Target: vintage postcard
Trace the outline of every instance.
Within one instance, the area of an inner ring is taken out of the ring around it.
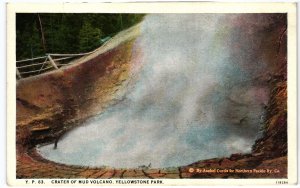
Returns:
[[[297,184],[296,103],[296,5],[292,3],[116,3],[106,4],[96,3],[74,4],[18,4],[8,3],[7,8],[7,68],[7,95],[8,99],[7,114],[7,169],[9,185],[162,185],[263,184]]]

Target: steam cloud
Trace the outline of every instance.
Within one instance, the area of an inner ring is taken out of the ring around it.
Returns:
[[[86,165],[90,166],[135,167],[151,163],[153,167],[167,167],[185,165],[203,159],[225,156],[239,152],[250,152],[253,144],[258,135],[263,118],[263,107],[267,104],[269,97],[269,91],[265,83],[257,81],[257,77],[268,71],[266,64],[258,51],[259,47],[260,36],[257,31],[271,24],[263,14],[256,15],[212,14],[153,14],[147,15],[142,24],[142,34],[138,41],[144,55],[141,62],[144,66],[135,85],[122,102],[112,107],[101,115],[90,120],[86,124],[72,131],[60,141],[56,150],[50,145],[39,148],[39,152],[48,159],[68,164]],[[244,20],[249,21],[242,28],[238,24]]]

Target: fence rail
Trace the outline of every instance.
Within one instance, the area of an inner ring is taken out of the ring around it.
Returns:
[[[41,56],[43,57],[39,57],[28,59],[21,60],[15,61],[18,63],[24,62],[31,61],[39,59],[46,58],[46,56]]]
[[[83,53],[81,54],[48,54],[44,56],[28,59],[16,61],[17,62],[16,71],[16,75],[18,79],[20,79],[44,73],[53,70],[58,69],[64,66],[72,64],[69,61],[82,56],[86,55],[88,53]],[[44,59],[43,63],[39,60]]]
[[[54,54],[56,53],[47,54],[44,56],[37,57],[29,59],[19,60],[16,61],[16,75],[17,79],[20,79],[28,77],[33,76],[61,68],[62,67],[67,66],[73,64],[72,62],[75,58],[79,58],[83,56],[91,54],[97,51],[98,49],[92,50],[94,51],[84,53],[74,54]],[[105,46],[112,38],[110,38],[104,41],[101,46]],[[43,63],[39,60],[44,59]]]
[[[95,51],[85,53],[75,54],[48,54],[45,56],[38,57],[29,59],[19,60],[15,62],[17,63],[16,70],[16,75],[18,79],[20,79],[44,73],[53,70],[61,68],[61,67],[73,64],[74,63],[70,62],[72,60],[95,52],[97,50],[93,50]],[[43,63],[39,60],[44,59]]]

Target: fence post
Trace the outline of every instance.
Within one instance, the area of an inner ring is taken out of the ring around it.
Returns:
[[[16,73],[19,79],[23,78],[22,77],[17,67],[16,69]]]
[[[58,68],[54,61],[48,53],[48,58],[50,61],[52,65],[55,69],[59,69]]]

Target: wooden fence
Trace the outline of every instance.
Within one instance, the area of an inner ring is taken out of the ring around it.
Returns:
[[[16,75],[17,79],[20,79],[28,77],[37,75],[57,69],[58,69],[65,66],[73,64],[73,60],[80,57],[91,54],[98,50],[99,49],[96,49],[90,52],[77,54],[47,54],[44,56],[28,59],[20,60],[16,61]],[[110,37],[108,41],[107,39],[102,45],[103,47],[110,39]]]
[[[74,59],[91,53],[90,51],[89,53],[75,54],[48,54],[45,56],[28,59],[16,61],[17,62],[16,71],[16,75],[18,79],[20,79],[40,74],[51,71],[52,70],[58,69],[64,66],[70,65]]]

